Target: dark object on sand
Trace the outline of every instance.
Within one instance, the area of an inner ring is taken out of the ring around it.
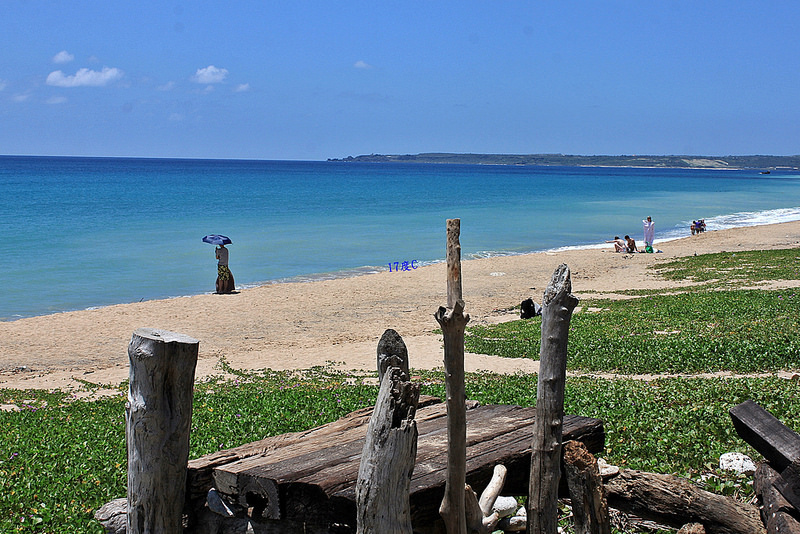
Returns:
[[[387,329],[382,336],[377,347],[377,366],[381,380],[389,367],[399,367],[408,377],[409,373],[409,367],[408,350],[401,336],[394,329]]]
[[[203,242],[215,245],[227,245],[232,243],[229,237],[222,235],[214,234],[204,236],[202,239]]]
[[[537,316],[541,315],[541,307],[532,300],[532,297],[522,301],[521,304],[521,310],[520,315],[521,319],[528,319]]]

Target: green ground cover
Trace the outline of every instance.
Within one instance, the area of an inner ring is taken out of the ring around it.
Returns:
[[[755,372],[800,368],[797,303],[800,295],[791,290],[713,292],[704,289],[671,296],[654,295],[625,301],[595,300],[590,305],[602,311],[582,311],[573,317],[569,346],[569,367],[590,371],[620,371],[626,373],[694,372],[720,370]],[[125,495],[126,463],[123,384],[117,396],[95,401],[76,400],[64,392],[0,390],[0,402],[19,405],[19,412],[0,412],[0,532],[101,533],[103,528],[91,518],[94,510],[109,500]],[[747,399],[754,399],[790,427],[800,430],[800,398],[798,382],[772,377],[748,378],[661,378],[653,380],[607,379],[580,376],[567,379],[566,412],[604,419],[607,437],[604,457],[617,465],[657,472],[671,472],[690,477],[714,491],[726,494],[750,492],[746,479],[715,471],[720,453],[737,450],[758,457],[734,432],[727,409]],[[272,435],[314,427],[374,403],[378,388],[343,374],[316,368],[301,375],[268,371],[239,374],[234,380],[214,380],[196,385],[190,452],[191,458]],[[756,282],[762,279],[794,279],[784,267],[769,269],[769,265],[796,260],[796,251],[752,255],[744,259],[753,264],[742,278],[737,270],[720,270],[721,260],[701,256],[682,260],[662,272],[686,279],[705,269],[718,271],[707,280]],[[538,319],[485,328],[473,327],[468,338],[468,349],[513,357],[538,357]],[[468,397],[484,402],[533,406],[536,396],[536,375],[469,374],[466,386]],[[418,372],[423,394],[445,395],[442,372]]]
[[[657,295],[624,300],[588,300],[581,302],[582,310],[573,315],[570,326],[568,369],[596,372],[645,373],[696,373],[722,371],[753,373],[800,367],[800,291],[788,290],[769,290],[696,291],[673,295]],[[539,358],[541,318],[527,319],[490,326],[475,326],[467,329],[466,346],[467,351],[509,357]]]

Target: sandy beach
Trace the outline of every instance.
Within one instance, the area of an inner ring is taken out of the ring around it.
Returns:
[[[0,323],[0,388],[78,388],[81,380],[102,384],[118,384],[127,378],[127,345],[135,328],[150,327],[183,333],[201,341],[197,373],[198,379],[220,373],[220,358],[236,369],[301,369],[327,364],[343,370],[375,370],[376,343],[386,328],[396,329],[407,343],[412,368],[430,369],[442,366],[441,337],[433,333],[437,326],[432,314],[446,299],[444,263],[409,271],[389,272],[318,282],[274,284],[245,290],[233,295],[204,295],[117,305],[91,310],[55,314]],[[648,267],[681,256],[723,251],[800,247],[800,221],[786,223],[715,231],[657,244],[660,254],[617,254],[611,248],[570,250],[464,261],[462,265],[463,295],[472,324],[494,323],[519,317],[508,310],[529,296],[538,302],[555,268],[563,262],[570,266],[574,295],[585,297],[620,289],[668,289],[676,283],[659,279]],[[466,371],[488,370],[498,372],[536,371],[536,361],[466,354]]]

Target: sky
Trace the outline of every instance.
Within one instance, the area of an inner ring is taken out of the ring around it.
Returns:
[[[371,154],[411,154],[424,152],[694,155],[800,155],[800,2],[763,0],[507,1],[498,0],[424,1],[216,1],[0,0],[0,154],[313,160]]]

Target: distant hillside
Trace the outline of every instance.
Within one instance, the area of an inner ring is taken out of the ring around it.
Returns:
[[[368,162],[379,163],[390,162],[413,163],[466,164],[504,165],[579,166],[640,167],[688,168],[733,168],[756,169],[800,169],[800,155],[792,156],[772,156],[762,155],[740,156],[641,156],[634,155],[614,156],[591,156],[553,154],[538,154],[524,155],[502,154],[423,153],[414,155],[383,155],[379,154],[363,155],[338,159],[332,158],[327,161],[346,162]]]

